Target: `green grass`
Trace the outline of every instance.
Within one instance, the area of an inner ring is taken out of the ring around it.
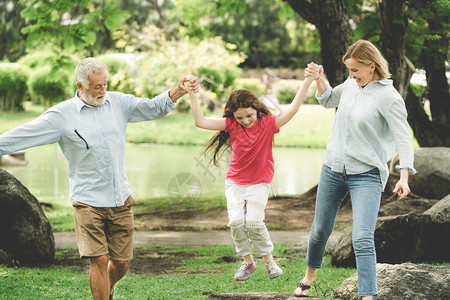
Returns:
[[[207,294],[212,293],[216,294],[234,292],[279,292],[292,293],[295,289],[297,282],[303,277],[306,266],[304,262],[304,257],[289,257],[282,253],[289,245],[276,245],[273,253],[285,273],[282,277],[272,280],[268,278],[262,259],[257,260],[257,269],[246,283],[238,283],[233,280],[234,273],[239,266],[240,262],[227,263],[222,260],[222,256],[235,254],[234,246],[158,248],[158,253],[180,253],[185,257],[175,269],[170,269],[163,275],[149,275],[127,274],[117,285],[114,299],[207,299]],[[0,266],[0,291],[1,299],[90,299],[88,274],[81,271],[80,267],[58,266],[53,266],[46,268],[12,267]],[[317,279],[311,290],[311,295],[330,296],[332,289],[340,285],[342,281],[354,273],[356,269],[333,268],[330,264],[330,257],[326,256],[324,260],[323,268],[319,270]],[[144,247],[151,253],[154,247]]]
[[[153,143],[183,145],[204,145],[215,132],[195,127],[192,115],[190,114],[171,113],[161,119],[150,122],[135,123],[128,125],[127,138],[129,142],[140,143]],[[292,120],[281,129],[280,133],[275,136],[275,146],[290,147],[325,148],[331,133],[332,125],[334,117],[334,110],[315,109],[311,110],[303,109],[296,114]],[[215,113],[206,115],[210,117],[216,117],[221,114]]]
[[[44,112],[43,106],[35,105],[28,101],[24,103],[25,111],[21,112],[13,113],[8,113],[0,111],[0,120],[1,118],[0,127],[0,133],[2,133],[33,120]]]

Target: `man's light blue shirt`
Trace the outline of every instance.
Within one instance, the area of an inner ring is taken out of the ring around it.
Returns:
[[[142,98],[117,92],[107,92],[105,104],[97,107],[88,106],[76,96],[52,107],[35,120],[11,130],[0,136],[0,156],[35,146],[58,142],[62,151],[69,162],[70,197],[72,202],[78,201],[96,207],[113,207],[122,206],[131,193],[130,186],[125,171],[125,151],[127,122],[131,123],[157,119],[162,117],[174,109],[176,104],[169,98],[169,90],[152,99]]]
[[[404,101],[401,96],[393,86],[392,80],[386,79],[370,82],[363,88],[358,86],[354,79],[348,78],[345,82],[334,88],[328,87],[321,97],[317,97],[321,105],[327,108],[333,108],[338,107],[334,121],[332,135],[328,144],[324,164],[336,172],[345,172],[349,174],[359,174],[375,168],[379,168],[383,189],[387,182],[389,171],[387,164],[393,157],[396,149],[399,157],[399,164],[395,167],[399,169],[408,168],[412,174],[417,173],[413,167],[414,151],[409,127],[407,121],[407,113]]]

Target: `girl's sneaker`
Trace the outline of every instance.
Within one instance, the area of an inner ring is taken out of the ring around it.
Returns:
[[[255,263],[251,263],[243,262],[241,265],[241,266],[234,276],[234,279],[237,281],[245,281],[250,277],[251,273],[255,271],[256,267]]]
[[[266,264],[266,268],[268,272],[268,275],[270,279],[273,279],[282,275],[283,275],[283,272],[281,268],[272,260]]]

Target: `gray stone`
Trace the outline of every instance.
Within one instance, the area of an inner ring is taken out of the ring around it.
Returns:
[[[427,299],[440,300],[449,299],[450,291],[450,266],[434,266],[422,264],[417,265],[409,263],[395,265],[385,264],[377,264],[377,273],[378,293],[377,300],[390,300],[394,299],[411,300],[422,300]],[[347,279],[334,291],[333,296],[342,299],[353,299],[352,297],[357,294],[357,273],[354,273],[351,277]]]
[[[377,261],[387,263],[400,263],[408,261],[417,262],[427,261],[426,252],[427,247],[426,230],[426,226],[431,222],[431,217],[423,214],[411,213],[412,214],[390,217],[386,217],[378,218],[375,233],[375,244],[377,255]],[[349,227],[335,246],[331,262],[333,266],[342,267],[356,267],[355,258],[352,243],[352,231]]]
[[[0,168],[0,208],[0,229],[0,249],[11,255],[14,259],[24,264],[43,263],[49,263],[54,260],[55,248],[54,239],[50,223],[46,217],[37,199],[14,177],[4,170]]]
[[[414,166],[418,173],[409,177],[409,185],[412,192],[413,193],[429,199],[441,199],[449,194],[450,194],[450,147],[426,147],[422,148],[418,148],[414,150]],[[387,186],[385,191],[389,193],[392,191],[399,177],[398,171],[390,174]],[[398,157],[393,160],[394,165],[398,165]]]
[[[297,246],[291,247],[284,250],[284,254],[295,255],[301,255],[306,256],[308,245],[308,241],[301,243]],[[338,241],[338,237],[330,237],[326,245],[325,252],[325,254],[331,254],[334,252],[334,248]]]
[[[212,294],[208,296],[208,300],[251,300],[264,299],[283,300],[287,300],[300,299],[296,297],[291,293],[264,292],[259,293],[257,292],[248,292],[246,293],[236,293],[216,294]],[[320,299],[331,300],[331,298],[313,297],[309,297],[306,299]]]
[[[431,217],[431,222],[427,225],[426,230],[427,255],[428,261],[439,262],[446,262],[450,261],[450,195],[448,195],[423,214]]]
[[[382,206],[379,211],[378,216],[391,216],[407,214],[413,212],[419,213],[423,213],[437,203],[439,200],[419,198],[420,199],[414,199],[396,200],[392,202],[386,204]]]
[[[432,222],[444,224],[445,223],[450,223],[450,194],[449,194],[434,205],[431,208],[424,212],[425,215],[430,215],[431,217]]]
[[[9,265],[13,263],[13,258],[11,254],[4,251],[0,249],[0,264]]]

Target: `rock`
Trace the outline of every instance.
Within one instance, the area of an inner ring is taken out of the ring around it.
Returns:
[[[287,299],[290,300],[299,299],[291,293],[264,292],[260,293],[254,292],[249,292],[245,293],[236,293],[216,294],[212,294],[208,296],[208,300],[251,300],[264,299],[283,300]],[[308,297],[308,299],[320,299],[331,300],[331,298],[312,297]]]
[[[450,244],[449,240],[450,236],[450,195],[448,195],[423,214],[431,217],[431,221],[426,228],[426,235],[427,251],[426,255],[429,261],[438,262],[446,262],[450,261]]]
[[[284,254],[295,255],[301,255],[305,256],[307,252],[308,244],[308,242],[305,242],[301,243],[297,246],[291,247],[284,250]],[[334,237],[330,237],[326,245],[325,252],[325,254],[332,254],[334,250],[334,248],[338,241],[338,238]]]
[[[375,244],[378,262],[391,263],[399,263],[408,261],[417,262],[427,261],[426,253],[427,245],[427,239],[425,238],[426,226],[431,222],[431,217],[423,214],[411,213],[412,214],[390,217],[386,217],[378,218],[375,230]],[[331,261],[333,266],[342,267],[355,267],[356,265],[352,242],[352,232],[350,227],[343,234],[334,249]]]
[[[355,257],[352,244],[352,228],[348,228],[344,230],[344,231],[341,237],[335,246],[334,251],[332,255],[331,264],[337,267],[356,267]]]
[[[407,214],[412,212],[423,213],[437,203],[439,200],[419,198],[420,199],[411,199],[397,200],[384,205],[380,208],[378,216],[391,216]]]
[[[377,264],[377,275],[378,293],[377,300],[390,300],[394,299],[415,300],[431,299],[435,300],[442,299],[448,299],[450,292],[450,266],[433,266],[422,264],[417,265],[409,263],[396,265],[382,264]],[[357,273],[355,273],[338,287],[333,294],[333,296],[342,299],[354,299],[352,297],[357,294]]]
[[[45,263],[49,263],[54,260],[55,250],[55,243],[50,223],[46,217],[36,198],[14,177],[4,170],[0,168],[0,208],[0,229],[0,248],[12,256],[16,260],[23,264]]]
[[[0,264],[9,265],[13,263],[13,258],[11,254],[4,251],[0,249]]]
[[[450,147],[425,147],[423,148],[418,148],[414,150],[414,166],[418,173],[409,177],[409,183],[412,193],[431,199],[441,199],[450,193]],[[390,174],[388,182],[385,190],[388,194],[392,191],[399,177],[398,171]],[[398,157],[393,160],[394,165],[398,165]]]
[[[425,215],[430,215],[431,217],[432,222],[443,224],[448,223],[450,222],[450,194],[444,198],[439,201],[433,206],[431,208],[424,212]]]

